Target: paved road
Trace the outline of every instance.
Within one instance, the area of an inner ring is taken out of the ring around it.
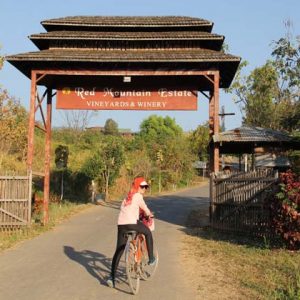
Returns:
[[[0,300],[50,300],[79,299],[83,300],[130,299],[154,299],[169,300],[196,299],[194,287],[189,287],[188,283],[182,275],[180,263],[178,263],[178,251],[183,233],[185,219],[190,209],[203,208],[206,212],[208,208],[208,186],[202,186],[172,194],[149,199],[149,205],[156,214],[156,229],[154,233],[154,237],[160,256],[159,267],[153,279],[146,282],[142,281],[139,295],[135,296],[131,295],[124,273],[124,265],[122,261],[119,270],[119,278],[115,289],[108,288],[105,283],[105,279],[108,275],[116,240],[116,223],[118,212],[118,205],[96,206],[78,214],[49,232],[22,243],[12,249],[7,250],[0,254]]]

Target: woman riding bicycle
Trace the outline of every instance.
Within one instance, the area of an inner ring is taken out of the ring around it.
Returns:
[[[150,230],[144,223],[139,220],[140,209],[149,217],[153,217],[153,215],[147,206],[143,198],[143,195],[149,186],[146,181],[143,177],[138,177],[133,180],[132,186],[126,198],[122,202],[118,219],[118,227],[117,244],[115,252],[113,258],[111,268],[111,272],[110,276],[107,280],[108,286],[113,287],[115,286],[115,276],[118,265],[125,248],[127,240],[126,239],[125,233],[129,231],[136,231],[137,233],[141,233],[145,236],[149,258],[148,265],[155,265],[156,260],[153,254],[153,239],[152,234]]]

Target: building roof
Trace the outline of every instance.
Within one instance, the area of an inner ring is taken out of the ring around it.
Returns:
[[[300,149],[300,142],[293,137],[286,133],[279,131],[258,127],[251,127],[243,126],[238,128],[237,128],[223,132],[213,136],[213,143],[220,143],[220,153],[253,153],[254,148],[264,146],[269,146],[286,149]]]
[[[41,22],[44,28],[48,31],[56,30],[56,28],[67,28],[71,29],[76,28],[96,28],[104,29],[102,28],[124,28],[128,29],[133,27],[136,32],[138,28],[154,29],[169,28],[178,28],[178,30],[182,30],[184,28],[201,28],[202,31],[211,31],[213,24],[212,22],[199,18],[180,16],[70,16],[67,17],[45,20]]]
[[[213,137],[214,142],[277,142],[290,141],[294,138],[283,132],[259,127],[251,127],[243,126],[235,129],[226,131],[214,136]]]
[[[237,61],[237,57],[217,51],[203,49],[189,50],[184,49],[182,50],[172,49],[168,51],[152,50],[129,50],[125,51],[119,50],[113,50],[109,51],[103,50],[96,51],[90,50],[64,49],[49,49],[36,52],[29,52],[10,56],[10,61],[64,61],[73,62],[71,61],[82,62],[90,61],[93,62],[141,62],[139,61],[148,62],[196,62],[194,63],[203,62],[220,62],[230,61],[235,62]]]
[[[211,33],[213,23],[209,21],[198,18],[179,16],[133,17],[75,16],[42,21],[41,23],[48,32],[28,36],[41,51],[23,53],[7,56],[5,59],[31,79],[31,70],[85,70],[89,71],[98,70],[143,70],[208,71],[220,70],[220,88],[229,88],[240,62],[240,57],[221,52],[224,36]],[[55,75],[48,75],[46,79],[40,80],[38,84],[46,84],[55,82]],[[203,81],[197,88],[210,91],[211,87],[209,80]],[[190,83],[200,80],[190,77]]]
[[[189,42],[189,48],[202,48],[220,51],[224,40],[224,36],[200,31],[146,31],[138,32],[128,31],[124,32],[112,31],[103,32],[97,31],[71,31],[63,30],[61,31],[54,31],[30,35],[29,38],[41,51],[52,47],[59,48],[62,43],[64,48],[78,47],[78,42],[85,42],[85,44],[80,47],[92,48],[94,44],[98,48],[118,48],[123,50],[127,48],[133,48],[133,42],[136,42],[134,46],[141,48],[151,48],[156,49],[158,44],[162,48],[166,48],[172,46],[172,48],[184,48],[187,42]],[[119,42],[126,40],[126,44],[125,45]],[[120,43],[117,44],[112,44],[113,41]]]

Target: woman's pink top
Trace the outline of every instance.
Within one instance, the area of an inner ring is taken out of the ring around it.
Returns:
[[[127,205],[125,205],[126,199],[123,200],[120,211],[118,219],[118,225],[135,224],[137,224],[137,220],[139,219],[139,211],[140,207],[146,214],[146,215],[150,215],[151,213],[146,204],[141,193],[135,193],[132,198],[132,200],[131,204]]]

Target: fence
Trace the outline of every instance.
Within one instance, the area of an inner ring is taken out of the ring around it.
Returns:
[[[31,221],[31,197],[32,175],[28,174],[23,176],[17,175],[6,175],[0,175],[0,230],[12,229],[19,228],[25,225],[29,225]]]
[[[258,170],[246,173],[235,173],[227,174],[221,173],[217,176],[212,175],[210,180],[211,196],[210,215],[211,227],[219,229],[237,232],[257,234],[268,234],[270,226],[270,210],[264,201],[268,192],[273,188],[278,176],[273,170]]]

